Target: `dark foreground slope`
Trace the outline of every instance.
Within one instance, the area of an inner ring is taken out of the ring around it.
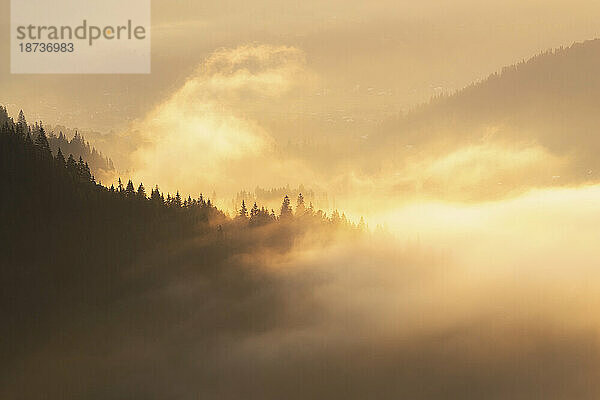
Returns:
[[[152,255],[189,235],[216,230],[208,226],[210,218],[224,218],[215,208],[204,203],[185,208],[166,205],[146,198],[131,190],[110,190],[95,183],[85,163],[69,157],[65,160],[61,153],[53,157],[43,136],[34,143],[29,134],[16,125],[6,123],[0,131],[0,220],[0,242],[2,246],[0,257],[1,306],[3,319],[1,348],[4,360],[22,360],[26,353],[50,340],[59,340],[55,335],[70,335],[73,323],[82,324],[82,317],[91,323],[98,324],[114,302],[131,295],[155,278],[151,275],[140,282],[126,277],[136,266],[151,265]],[[25,373],[23,379],[35,379]],[[3,374],[2,379],[16,379]]]
[[[51,153],[43,129],[34,142],[27,128],[7,118],[0,128],[0,315],[0,398],[20,399],[182,398],[178,391],[191,384],[190,379],[211,380],[206,377],[180,375],[186,371],[177,366],[178,378],[173,377],[164,357],[168,355],[172,362],[190,365],[186,348],[178,348],[178,341],[204,346],[202,357],[209,357],[213,342],[227,339],[238,332],[260,331],[274,324],[284,303],[284,288],[273,284],[258,260],[286,253],[296,241],[313,231],[320,241],[332,241],[335,234],[356,235],[358,230],[340,220],[329,219],[308,209],[294,216],[287,207],[279,217],[257,207],[231,220],[204,198],[182,200],[179,195],[166,197],[154,188],[147,197],[142,185],[135,191],[131,182],[125,187],[109,188],[96,184],[85,161]],[[180,389],[164,382],[171,379],[180,384]],[[202,366],[199,373],[208,374],[210,370]]]
[[[579,212],[561,217],[554,207],[535,215],[541,227],[522,231],[517,220],[531,213],[508,214],[507,229],[494,234],[486,229],[472,231],[440,246],[414,246],[380,235],[358,235],[354,228],[301,207],[292,215],[286,201],[278,218],[257,207],[230,220],[203,199],[184,201],[152,191],[150,200],[131,185],[113,190],[95,184],[84,162],[66,161],[51,155],[42,139],[33,143],[11,122],[4,125],[0,133],[0,399],[219,399],[294,400],[369,399],[505,399],[594,400],[600,397],[600,349],[593,305],[599,304],[594,240],[599,213],[581,201],[574,204]],[[577,228],[586,232],[577,243],[564,239]],[[536,201],[528,210],[548,207]]]

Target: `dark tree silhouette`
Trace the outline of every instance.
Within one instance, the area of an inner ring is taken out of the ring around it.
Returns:
[[[65,167],[66,163],[64,156],[60,148],[59,148],[55,157],[56,162],[58,167]]]
[[[290,200],[288,196],[286,195],[283,200],[280,212],[280,218],[285,219],[290,218],[292,215],[292,210],[290,204]]]
[[[139,188],[138,186],[137,194],[138,198],[143,199],[141,200],[146,200],[147,197],[146,196],[145,187],[144,189],[143,183],[140,183]]]
[[[244,200],[242,200],[241,206],[238,214],[240,218],[244,218],[244,219],[248,218],[248,211]]]
[[[289,197],[284,197],[283,218],[277,219],[274,212],[253,204],[250,224],[230,218],[213,206],[212,200],[201,196],[196,200],[188,195],[183,208],[180,194],[164,196],[156,185],[148,201],[141,182],[136,193],[130,179],[125,189],[120,178],[117,187],[107,187],[95,182],[87,161],[70,153],[65,162],[64,149],[58,149],[53,158],[42,138],[44,128],[38,124],[35,143],[29,129],[22,134],[19,127],[0,106],[0,273],[2,314],[0,352],[6,365],[20,365],[33,348],[45,349],[50,343],[60,343],[58,354],[83,354],[88,360],[98,360],[98,351],[90,354],[67,339],[88,328],[112,335],[116,320],[125,321],[134,329],[140,315],[138,307],[154,321],[152,327],[143,327],[140,332],[153,332],[156,327],[178,326],[178,315],[190,314],[190,309],[171,309],[160,304],[146,302],[144,293],[161,288],[179,274],[203,279],[230,275],[221,270],[236,255],[263,249],[280,252],[290,250],[296,236],[314,232],[331,241],[341,231],[353,235],[357,232],[352,225],[335,225],[321,212],[306,218],[292,218]],[[29,382],[36,374],[29,372],[29,366],[0,376],[3,386],[17,374],[20,382]],[[62,393],[51,398],[75,398]],[[207,301],[210,292],[197,297]],[[248,293],[243,286],[239,293]],[[225,288],[232,282],[222,282]]]
[[[50,156],[51,154],[50,148],[46,134],[44,128],[40,126],[39,130],[34,143],[41,151],[44,156]]]
[[[17,121],[18,131],[23,134],[24,133],[28,130],[28,126],[23,110],[20,110],[18,117],[18,123]]]
[[[126,187],[125,192],[126,197],[129,198],[133,198],[135,195],[135,191],[133,183],[131,180],[129,180]]]
[[[298,194],[296,209],[296,215],[302,216],[305,212],[306,211],[303,194],[301,193]]]

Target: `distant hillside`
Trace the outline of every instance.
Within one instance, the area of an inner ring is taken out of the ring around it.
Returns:
[[[53,155],[60,149],[65,154],[73,154],[75,158],[81,157],[89,163],[90,167],[95,174],[101,177],[113,175],[116,173],[115,167],[112,160],[100,152],[93,146],[82,136],[77,131],[70,140],[61,130],[57,134],[51,130],[48,139]]]
[[[600,169],[600,158],[596,156],[600,148],[600,112],[600,40],[596,39],[545,52],[513,66],[506,67],[482,81],[465,88],[451,95],[440,96],[417,108],[405,116],[385,123],[376,135],[372,135],[370,145],[384,152],[390,149],[398,150],[406,146],[424,146],[442,143],[445,150],[458,146],[483,140],[496,140],[508,143],[526,143],[539,145],[557,156],[574,156],[577,171]]]
[[[48,143],[53,154],[56,155],[59,149],[67,156],[72,154],[75,159],[81,158],[86,161],[95,177],[100,180],[111,179],[117,174],[112,159],[105,155],[89,142],[80,134],[75,130],[60,126],[52,127],[44,126],[46,133]],[[31,136],[34,141],[39,133],[41,125],[37,123],[31,124],[27,122],[25,114],[21,111],[18,117],[18,123],[27,128],[30,132]],[[5,108],[0,106],[0,126],[12,121]]]

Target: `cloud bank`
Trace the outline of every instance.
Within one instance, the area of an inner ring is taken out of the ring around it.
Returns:
[[[600,304],[598,285],[597,239],[600,222],[600,187],[582,189],[546,190],[494,204],[453,207],[439,203],[398,209],[397,239],[384,236],[322,242],[313,232],[288,248],[273,244],[273,232],[257,230],[249,237],[233,237],[221,255],[208,252],[211,238],[199,237],[164,254],[162,248],[123,274],[134,282],[133,290],[121,292],[115,300],[72,317],[58,330],[44,330],[35,345],[22,347],[18,363],[0,387],[0,393],[7,398],[34,398],[42,392],[51,397],[96,399],[126,397],[194,399],[199,397],[227,399],[291,399],[374,398],[453,399],[478,398],[501,399],[596,399],[600,393],[596,376],[600,372],[599,321],[594,312]]]
[[[296,48],[283,46],[249,45],[231,49],[221,49],[214,52],[181,87],[142,120],[135,123],[131,130],[142,139],[143,143],[132,155],[132,166],[136,179],[164,185],[166,190],[197,194],[200,190],[240,190],[246,182],[250,185],[263,184],[280,184],[286,179],[286,173],[294,173],[295,163],[280,159],[273,151],[274,143],[271,134],[240,111],[240,104],[266,98],[275,99],[292,89],[306,75],[304,54]]]

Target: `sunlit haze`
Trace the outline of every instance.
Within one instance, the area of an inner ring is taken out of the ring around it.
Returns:
[[[232,0],[211,2],[153,0],[152,5],[151,74],[11,74],[6,56],[0,59],[0,122],[6,139],[2,221],[10,221],[0,239],[9,244],[4,275],[10,289],[2,308],[9,311],[8,372],[0,376],[0,398],[46,398],[266,399],[598,399],[600,287],[600,179],[600,2],[589,0],[326,1]],[[0,33],[9,37],[9,0],[0,0]],[[8,54],[9,40],[1,40],[0,54]]]

